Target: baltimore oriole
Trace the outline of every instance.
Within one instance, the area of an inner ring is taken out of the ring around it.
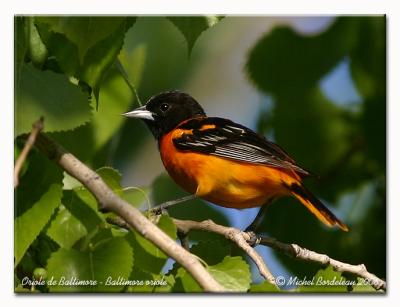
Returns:
[[[295,197],[312,213],[321,221],[328,226],[336,225],[346,232],[349,228],[342,222],[311,193],[302,183],[302,178],[311,174],[298,165],[282,148],[251,130],[230,120],[216,117],[207,117],[203,109],[196,100],[186,93],[175,91],[169,91],[151,97],[145,105],[123,115],[143,120],[157,140],[162,161],[167,171],[176,183],[188,192],[213,203],[224,207],[241,209],[262,206],[269,203],[276,198],[289,195]]]

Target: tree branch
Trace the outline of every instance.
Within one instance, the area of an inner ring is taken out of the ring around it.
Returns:
[[[69,174],[78,180],[94,195],[98,202],[99,206],[99,210],[105,210],[113,212],[125,220],[131,227],[135,229],[144,237],[153,243],[183,266],[193,277],[205,291],[214,292],[221,292],[225,290],[209,273],[202,265],[195,256],[188,252],[147,219],[143,215],[139,210],[117,196],[105,183],[98,174],[89,168],[74,156],[52,140],[43,134],[37,134],[36,147],[50,159],[53,160]]]
[[[267,246],[294,258],[307,262],[314,262],[325,266],[330,265],[338,272],[350,273],[354,275],[365,279],[377,290],[381,289],[386,291],[386,282],[375,275],[367,271],[366,267],[362,264],[358,265],[353,265],[333,259],[326,255],[311,251],[296,244],[289,244],[283,243],[273,238],[262,236],[256,236],[251,232],[243,232],[236,228],[219,225],[210,220],[202,221],[181,220],[172,218],[177,227],[179,232],[186,234],[192,230],[198,230],[211,232],[219,234],[234,242],[247,253],[257,266],[261,275],[271,283],[275,284],[275,279],[268,269],[263,259],[252,246],[258,244]],[[131,228],[122,218],[111,218],[106,220],[112,224],[127,229]]]
[[[289,244],[283,243],[273,238],[262,236],[256,236],[251,232],[243,232],[236,228],[219,225],[210,220],[200,222],[194,221],[186,221],[173,219],[179,230],[186,233],[194,229],[212,232],[223,235],[228,239],[234,242],[248,254],[256,264],[262,276],[270,281],[272,275],[267,268],[262,258],[254,249],[251,245],[258,244],[264,245],[272,248],[287,255],[303,261],[317,263],[323,265],[331,265],[336,271],[350,273],[354,275],[365,279],[377,290],[382,289],[386,291],[386,282],[370,272],[368,272],[364,264],[357,265],[353,265],[335,260],[324,254],[320,254],[302,247],[296,244]]]
[[[253,247],[249,245],[248,241],[245,237],[245,233],[240,230],[236,228],[219,225],[215,223],[211,220],[207,220],[200,222],[188,220],[181,220],[173,218],[173,220],[177,227],[180,232],[187,234],[191,230],[200,230],[217,233],[232,241],[237,244],[240,248],[246,252],[248,256],[252,259],[257,266],[261,275],[272,284],[275,284],[275,279],[265,263],[263,259]]]
[[[246,241],[244,233],[238,229],[231,227],[226,227],[221,225],[215,224],[212,220],[208,220],[200,222],[188,220],[181,220],[172,218],[173,222],[174,222],[178,229],[178,233],[186,240],[186,235],[192,230],[200,230],[217,233],[223,236],[237,244],[240,248],[244,250],[257,266],[261,275],[272,284],[275,284],[275,279],[270,271],[266,265],[262,257],[258,254],[256,250],[249,245],[248,241]],[[130,230],[130,226],[124,220],[119,217],[114,218],[107,218],[107,221],[111,224]],[[185,248],[189,249],[188,243],[182,243],[186,244]]]
[[[274,238],[270,238],[262,236],[258,238],[259,244],[261,244],[272,248],[289,256],[308,262],[312,262],[324,265],[331,265],[336,271],[350,273],[356,276],[363,278],[369,282],[371,286],[378,290],[382,289],[386,291],[386,282],[375,275],[369,272],[364,264],[357,265],[353,265],[336,260],[331,258],[327,255],[318,253],[299,246],[300,245],[294,244],[289,244],[283,243],[279,241]]]
[[[24,147],[15,163],[14,170],[14,188],[18,187],[19,181],[19,174],[25,161],[28,154],[32,147],[35,143],[37,136],[40,133],[43,128],[43,117],[40,118],[40,119],[35,122],[32,126],[32,130],[24,146]]]

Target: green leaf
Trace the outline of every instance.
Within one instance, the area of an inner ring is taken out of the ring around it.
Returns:
[[[73,43],[78,47],[78,53],[81,64],[87,52],[87,51],[97,43],[110,35],[125,21],[125,17],[95,17],[81,16],[83,17],[74,16],[66,17],[62,16],[60,17],[39,17],[38,21],[49,24],[54,32],[62,33]]]
[[[317,174],[321,174],[335,163],[346,151],[351,144],[345,141],[350,138],[351,129],[351,124],[345,118],[341,109],[325,98],[317,88],[313,88],[294,97],[278,97],[276,103],[271,121],[274,126],[274,132],[276,143],[280,145],[307,169],[310,169]],[[316,159],[315,154],[310,154],[310,147],[316,153],[324,157],[324,159]]]
[[[24,251],[35,239],[45,226],[52,215],[55,207],[61,203],[60,199],[51,203],[46,204],[43,199],[51,196],[50,191],[55,189],[53,185],[61,186],[62,176],[62,172],[60,168],[46,157],[35,150],[32,150],[27,159],[28,167],[25,173],[21,174],[19,184],[15,192],[15,218],[14,227],[17,228],[17,221],[27,226],[26,231],[24,226],[19,226],[20,234],[16,233],[14,237],[15,241],[16,261],[16,265],[19,261],[19,258],[23,256]],[[30,220],[31,214],[36,215]],[[22,237],[22,242],[20,243],[20,237]],[[25,235],[25,231],[30,232]],[[45,197],[46,193],[49,196]],[[42,255],[45,253],[42,250]]]
[[[207,269],[212,276],[229,292],[245,292],[250,288],[251,276],[249,266],[241,257],[237,256],[236,257],[226,256],[221,262],[215,265],[207,267]],[[193,278],[183,267],[178,269],[175,277],[176,281],[172,292],[202,292],[203,290]]]
[[[153,275],[156,281],[159,280],[165,281],[165,283],[158,285],[154,286],[154,292],[158,293],[162,293],[171,292],[172,289],[175,283],[175,279],[173,275],[171,274],[167,275],[163,275],[159,274],[161,275]]]
[[[203,32],[217,24],[222,17],[212,16],[195,16],[185,17],[183,16],[175,17],[167,17],[177,28],[184,36],[187,42],[188,48],[188,53],[190,54],[195,43],[198,38]]]
[[[35,24],[37,29],[42,40],[45,44],[51,56],[53,56],[57,59],[57,63],[64,73],[70,76],[74,76],[79,68],[80,64],[78,50],[77,45],[76,45],[66,37],[66,35],[62,33],[54,32],[50,24],[45,22],[40,17],[36,17]]]
[[[175,283],[173,287],[172,288],[172,292],[187,293],[199,292],[203,292],[203,290],[200,286],[193,278],[185,269],[181,267],[177,270],[177,274],[175,276]]]
[[[105,145],[108,140],[115,135],[126,119],[121,114],[127,111],[131,105],[134,98],[132,93],[122,77],[119,74],[114,67],[111,67],[102,84],[99,95],[104,103],[100,105],[91,122],[91,127],[94,144],[94,148],[99,148],[104,145]]]
[[[20,69],[25,59],[26,54],[28,49],[27,36],[26,21],[26,17],[16,16],[14,19],[14,30],[15,28],[14,35],[14,41],[15,63],[15,75],[18,75],[20,73]]]
[[[386,127],[387,123],[386,116],[387,111],[386,106],[386,96],[379,96],[379,93],[378,96],[374,98],[367,99],[364,104],[361,125],[363,132],[365,143],[365,153],[369,159],[368,169],[377,175],[380,174],[384,174],[386,171]],[[376,80],[375,84],[381,83],[382,86],[382,80]]]
[[[20,145],[18,143],[18,139],[15,139],[14,144],[14,164],[16,160],[17,161],[22,151],[24,144],[24,143]],[[23,177],[27,170],[29,165],[29,162],[26,158],[23,163],[19,173],[19,177]]]
[[[363,17],[360,25],[360,29],[358,37],[358,43],[351,53],[351,63],[350,61],[352,76],[353,78],[358,90],[365,99],[372,99],[378,96],[386,96],[386,16]]]
[[[22,284],[18,284],[14,289],[14,292],[17,293],[31,293],[31,290],[26,288],[24,288]]]
[[[104,216],[98,211],[98,205],[97,201],[90,191],[89,191],[79,183],[73,190],[65,190],[64,192],[63,203],[70,213],[86,228],[86,232],[90,233],[102,224],[106,224]],[[102,167],[96,171],[97,173],[108,186],[118,195],[123,196],[124,191],[120,185],[121,175],[117,170],[110,167]]]
[[[158,227],[162,230],[170,237],[174,240],[178,239],[177,238],[177,228],[176,226],[170,217],[166,215],[162,215],[159,220],[157,224]]]
[[[136,282],[136,284],[128,286],[125,291],[131,293],[145,293],[160,292],[158,293],[170,292],[173,285],[175,281],[174,277],[171,275],[154,274],[146,272],[135,266],[132,271],[131,275],[128,279]]]
[[[347,287],[346,282],[347,282],[340,272],[334,271],[332,266],[328,266],[327,268],[319,270],[315,275],[312,280],[313,285],[305,286],[300,286],[297,290],[300,292],[347,292]]]
[[[148,190],[147,188],[128,187],[123,189],[123,193],[121,197],[126,201],[130,203],[133,207],[139,208],[144,202],[148,200],[147,196]],[[146,204],[146,208],[150,206],[150,204]]]
[[[32,250],[35,254],[34,257],[37,262],[37,266],[35,267],[39,266],[43,267],[47,264],[47,260],[50,258],[51,254],[59,249],[59,245],[50,238],[42,231],[36,239],[29,248],[27,253],[25,254],[26,256],[31,253]],[[49,222],[46,226],[46,230],[49,224]],[[21,264],[22,262],[24,260],[21,260]]]
[[[250,287],[249,292],[254,293],[268,293],[283,292],[277,286],[272,284],[267,281],[265,281],[259,284],[252,284]]]
[[[83,78],[78,74],[85,72],[85,76],[90,77],[90,71],[101,83],[101,88],[99,94],[105,102],[93,115],[91,122],[72,131],[55,133],[52,137],[62,144],[74,153],[77,157],[86,162],[94,157],[99,158],[98,150],[103,147],[105,156],[107,152],[104,146],[121,126],[124,120],[121,114],[127,111],[128,107],[132,102],[132,94],[129,88],[125,83],[123,79],[113,67],[108,67],[109,60],[105,61],[114,50],[114,43],[107,47],[109,38],[105,38],[105,42],[101,41],[95,47],[88,50],[87,63],[89,66],[85,68],[85,63],[81,64],[78,58],[78,51],[76,45],[72,42],[62,33],[54,32],[49,24],[39,18],[37,21],[37,25],[42,38],[64,72],[79,79]],[[134,19],[129,17],[120,25],[126,24],[124,31],[133,23]],[[117,32],[121,34],[121,44],[123,40],[123,33],[118,29],[111,36],[115,37]],[[98,161],[97,165],[103,165],[107,161]],[[93,101],[93,108],[95,108],[97,101]],[[95,79],[86,79],[85,82],[92,83],[90,80]],[[98,87],[95,83],[90,85],[95,88]],[[94,58],[99,61],[96,65]],[[103,72],[98,72],[101,67]],[[91,57],[92,51],[94,52],[93,57]]]
[[[126,31],[134,24],[136,18],[132,17],[117,18],[113,17],[97,17],[93,23],[92,17],[86,17],[86,21],[80,20],[75,20],[71,21],[69,17],[59,17],[59,22],[54,22],[53,17],[47,18],[38,18],[37,23],[41,37],[44,40],[52,55],[56,57],[58,63],[63,70],[70,75],[89,84],[92,88],[97,102],[99,101],[99,97],[100,85],[109,69],[114,62],[122,47]],[[78,22],[82,24],[86,22],[96,26],[99,24],[105,24],[109,23],[110,27],[103,33],[104,29],[101,27],[96,33],[100,37],[93,37],[96,41],[89,47],[84,50],[84,56],[81,57],[80,50],[81,44],[70,37],[67,32],[75,32],[74,24]],[[59,26],[60,23],[65,23],[61,30]],[[118,27],[114,27],[116,22]]]
[[[97,210],[97,203],[96,201],[89,191],[81,187],[71,190],[64,190],[63,196],[62,203],[74,217],[82,223],[86,229],[87,233],[92,232],[100,223],[105,223],[104,219],[101,214]]]
[[[375,16],[373,17],[365,17],[362,20],[358,43],[351,55],[351,69],[352,75],[358,90],[364,99],[362,111],[362,126],[366,148],[366,152],[371,161],[369,163],[370,167],[373,172],[382,173],[386,171],[386,137],[386,97],[386,16]]]
[[[98,245],[92,250],[88,250],[83,252],[72,249],[66,249],[62,248],[58,251],[54,253],[48,261],[47,269],[48,279],[58,283],[55,285],[49,285],[50,292],[115,292],[123,290],[123,286],[119,285],[112,286],[105,283],[108,281],[122,279],[128,279],[132,270],[133,262],[133,251],[127,242],[122,238],[113,238],[104,243]],[[66,285],[65,281],[74,281],[85,281],[92,282],[92,285]],[[60,282],[64,281],[64,285]]]
[[[39,118],[43,116],[45,120],[45,131],[59,131],[72,129],[83,124],[89,120],[91,115],[91,110],[88,99],[85,95],[79,88],[68,81],[67,77],[50,71],[41,71],[36,69],[30,64],[25,64],[21,69],[21,73],[17,80],[15,96],[16,96],[15,133],[17,135],[31,131],[33,123]]]
[[[206,262],[209,265],[214,265],[222,261],[226,255],[229,255],[231,251],[231,245],[221,240],[211,240],[207,241],[201,241],[198,243],[191,246],[190,251],[191,253],[196,255]]]
[[[110,226],[104,223],[103,223],[91,233],[90,233],[81,241],[79,246],[80,250],[92,249],[97,246],[114,238],[122,238],[125,236],[120,233],[114,235],[115,232],[112,230]],[[126,235],[126,230],[124,234]]]
[[[243,292],[247,291],[250,287],[251,279],[251,275],[249,266],[241,257],[237,256],[236,257],[226,256],[223,261],[215,265],[208,267],[208,270],[211,274],[223,287],[229,291],[239,292]]]
[[[93,111],[91,122],[72,131],[64,132],[52,133],[52,137],[76,155],[80,160],[91,163],[95,160],[97,165],[109,164],[110,157],[115,155],[115,148],[116,144],[120,138],[118,132],[125,120],[121,114],[127,111],[133,100],[133,95],[123,79],[118,73],[113,66],[106,75],[101,87],[100,92],[101,99],[106,102],[99,106],[98,110]],[[131,136],[136,131],[132,130]],[[95,102],[93,102],[93,108],[95,108]],[[113,142],[109,141],[114,137]],[[137,122],[138,126],[142,123]]]
[[[326,31],[318,35],[306,36],[297,33],[292,29],[288,27],[277,27],[267,34],[252,48],[246,65],[246,69],[250,78],[258,88],[267,93],[283,95],[290,95],[294,96],[303,91],[315,85],[315,83],[327,73],[342,59],[349,53],[354,45],[360,19],[356,17],[343,17],[337,19]]]
[[[120,182],[122,177],[121,173],[117,170],[111,167],[103,167],[98,169],[97,168],[96,172],[111,189],[117,194],[121,195],[122,193],[122,188]]]
[[[146,199],[146,189],[142,189],[133,187],[122,188],[120,183],[122,176],[119,171],[113,168],[109,167],[103,167],[96,170],[99,175],[110,188],[117,194],[122,198],[127,201],[135,207],[139,207]],[[81,183],[70,176],[64,172],[64,178],[63,182],[65,190],[74,190],[74,194],[84,202],[80,204],[88,207],[98,215],[97,210],[97,201],[85,187],[83,187]],[[68,207],[74,206],[71,202],[75,201],[73,194],[69,194],[71,198],[68,200]],[[97,218],[95,218],[96,223],[101,221]]]
[[[88,233],[95,229],[98,225],[106,223],[102,214],[98,210],[98,205],[97,201],[90,191],[89,191],[79,183],[73,190],[65,190],[64,192],[63,203],[70,213],[84,225]],[[103,180],[116,194],[121,195],[123,194],[123,190],[120,184],[121,175],[117,170],[110,167],[103,167],[95,171]]]
[[[185,55],[187,51],[185,46],[182,42],[182,36],[173,24],[163,17],[141,17],[137,19],[134,27],[130,28],[126,35],[125,41],[119,57],[120,61],[126,72],[130,80],[138,90],[139,95],[143,101],[158,92],[177,87],[185,78],[188,66],[188,59]]]
[[[133,229],[126,237],[126,238],[133,248],[135,252],[135,265],[142,270],[152,273],[159,274],[166,261],[168,257],[167,255],[152,243],[143,237],[137,232]],[[157,226],[167,234],[173,239],[176,240],[177,236],[176,231],[176,226],[168,216],[162,215],[159,220]]]
[[[66,172],[64,172],[63,175],[63,190],[71,190],[75,188],[80,187],[82,184],[75,178],[70,175]]]
[[[85,56],[83,64],[78,73],[78,78],[88,83],[93,89],[96,101],[99,101],[99,97],[100,85],[103,80],[106,73],[111,66],[115,61],[123,45],[126,31],[132,26],[136,19],[129,17],[124,19],[120,26],[107,38],[99,42],[89,49]]]
[[[87,231],[83,224],[68,211],[64,206],[60,206],[59,210],[56,217],[52,221],[50,226],[47,231],[46,234],[59,245],[64,248],[69,248],[73,246],[75,242],[87,234]]]
[[[142,293],[153,292],[154,288],[154,287],[147,284],[145,282],[153,279],[153,275],[150,273],[142,270],[136,266],[134,266],[130,275],[129,280],[134,281],[135,281],[135,284],[127,286],[125,290],[125,292],[132,293]]]
[[[41,68],[44,62],[46,61],[48,54],[46,46],[43,43],[40,37],[36,27],[34,23],[34,17],[26,17],[27,21],[26,25],[28,29],[28,53],[29,57],[34,65],[39,68]]]
[[[61,184],[52,184],[49,188],[33,206],[15,219],[14,228],[14,245],[15,249],[14,253],[15,257],[15,265],[17,265],[28,248],[42,230],[49,220],[55,209],[61,204],[62,188]]]
[[[384,293],[384,291],[382,290],[378,291],[369,284],[365,279],[358,277],[357,277],[356,281],[356,285],[351,287],[349,291],[359,293],[377,293],[381,292]]]
[[[40,153],[32,149],[26,161],[28,162],[28,167],[25,173],[20,177],[19,184],[16,190],[15,197],[15,216],[18,217],[33,206],[49,189],[52,184],[61,184],[62,180],[62,172],[60,168],[46,157]]]

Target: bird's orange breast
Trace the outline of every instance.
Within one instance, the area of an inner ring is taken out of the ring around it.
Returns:
[[[257,207],[262,205],[271,197],[289,195],[290,193],[283,183],[290,184],[299,180],[298,175],[293,172],[293,174],[283,170],[262,165],[240,162],[218,157],[212,155],[178,150],[173,143],[173,139],[181,137],[183,133],[188,133],[188,130],[176,129],[162,137],[160,141],[160,148],[161,158],[164,165],[169,174],[177,184],[190,193],[195,194],[204,199],[221,206],[233,208],[244,208]]]

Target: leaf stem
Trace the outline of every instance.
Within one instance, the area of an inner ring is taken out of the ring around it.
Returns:
[[[128,86],[131,90],[135,97],[140,107],[141,106],[144,105],[143,104],[140,99],[135,86],[134,85],[129,79],[129,77],[127,73],[119,59],[117,57],[114,64],[116,68],[121,75]]]

